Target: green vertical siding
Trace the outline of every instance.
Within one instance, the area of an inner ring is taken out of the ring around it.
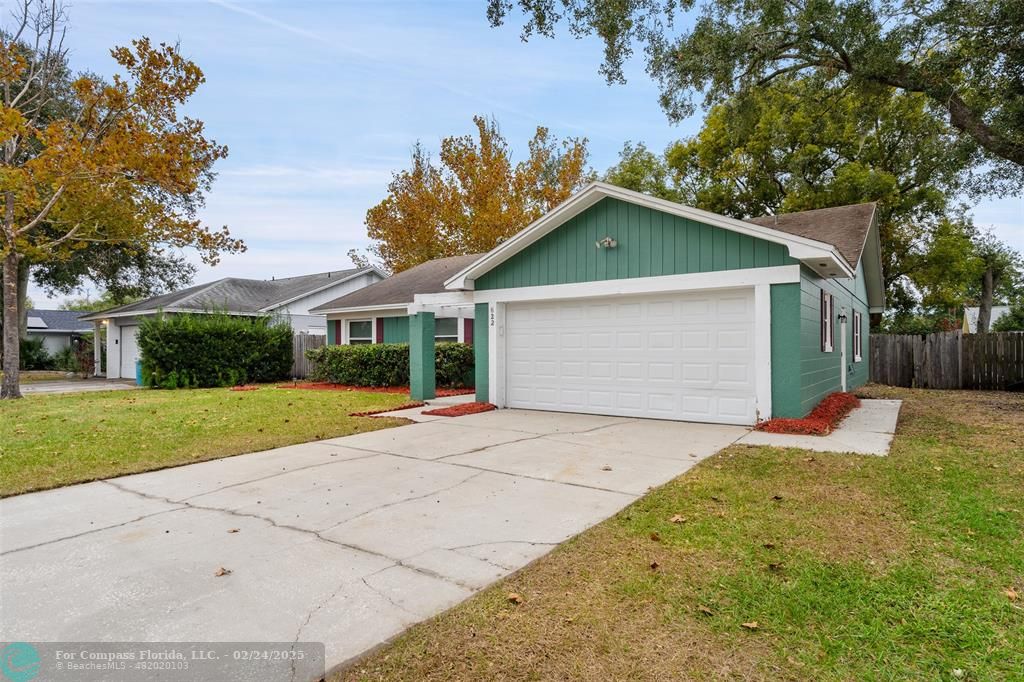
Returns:
[[[409,331],[409,316],[400,316],[398,317],[384,317],[383,321],[384,328],[383,343],[409,343],[410,338]]]
[[[610,198],[605,198],[475,281],[478,290],[572,283],[796,264],[784,246]],[[594,243],[608,235],[618,241],[615,249],[598,249]]]
[[[804,415],[801,399],[801,285],[797,283],[771,285],[770,290],[771,314],[771,349],[772,417],[800,417]]]
[[[868,379],[868,307],[863,285],[863,271],[859,268],[855,279],[822,279],[806,267],[802,267],[800,287],[800,339],[801,367],[800,416],[805,415],[830,393],[841,390],[841,371],[847,371],[847,389],[851,390],[865,384]],[[835,335],[833,352],[828,353],[822,352],[820,341],[820,291],[823,288],[834,296],[836,317],[846,308],[848,319],[846,327],[847,367],[841,368],[841,327],[838,322],[834,322]],[[854,362],[853,335],[853,315],[855,311],[861,313],[863,321],[862,331],[865,354],[860,362]]]
[[[489,402],[489,320],[487,303],[476,303],[474,310],[473,345],[475,369],[475,379],[476,401],[481,402]]]

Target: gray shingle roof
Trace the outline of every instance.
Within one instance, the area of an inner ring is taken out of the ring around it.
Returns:
[[[445,292],[444,282],[459,271],[480,258],[484,254],[472,254],[431,260],[394,275],[389,278],[355,291],[312,309],[312,313],[323,312],[330,310],[378,306],[382,305],[412,303],[416,294],[436,293]]]
[[[237,278],[225,278],[211,283],[195,286],[92,314],[92,318],[106,315],[123,315],[159,310],[205,312],[213,310],[241,313],[256,313],[279,306],[289,301],[343,280],[374,269],[367,267],[270,280],[257,280]]]
[[[854,205],[817,209],[745,219],[748,222],[834,245],[851,267],[856,268],[861,256],[869,230],[874,218],[876,204],[872,202]]]
[[[94,326],[90,323],[79,319],[84,313],[80,311],[51,310],[46,309],[28,309],[27,315],[30,321],[28,327],[28,331],[92,331]],[[37,327],[32,324],[32,318],[38,318],[45,327]]]

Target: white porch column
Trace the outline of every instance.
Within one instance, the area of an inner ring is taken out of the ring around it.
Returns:
[[[102,354],[101,343],[103,342],[102,333],[104,325],[102,321],[96,320],[94,323],[93,349],[94,355],[94,367],[93,376],[98,377],[102,375]]]

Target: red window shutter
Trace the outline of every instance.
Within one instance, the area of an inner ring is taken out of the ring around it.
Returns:
[[[473,340],[474,320],[471,318],[466,318],[463,320],[464,326],[464,343],[471,345],[473,344]]]
[[[334,320],[335,332],[334,337],[335,341],[335,345],[342,345],[342,329],[341,320]]]
[[[375,319],[375,323],[376,331],[375,335],[376,339],[376,343],[384,343],[384,317],[379,317]]]
[[[820,292],[820,348],[822,352],[825,352],[827,348],[827,314],[828,316],[826,294],[823,288]]]

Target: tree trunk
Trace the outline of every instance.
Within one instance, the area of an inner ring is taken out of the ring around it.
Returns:
[[[7,253],[3,260],[3,377],[0,386],[0,399],[21,398],[19,385],[20,359],[18,280],[19,256],[12,250]]]
[[[19,317],[19,324],[20,338],[27,338],[27,330],[28,306],[26,305],[29,274],[28,260],[22,259],[19,264],[18,275],[18,295]]]
[[[977,327],[977,333],[987,333],[989,329],[994,292],[994,275],[992,267],[988,267],[984,272],[982,278],[982,290]]]

